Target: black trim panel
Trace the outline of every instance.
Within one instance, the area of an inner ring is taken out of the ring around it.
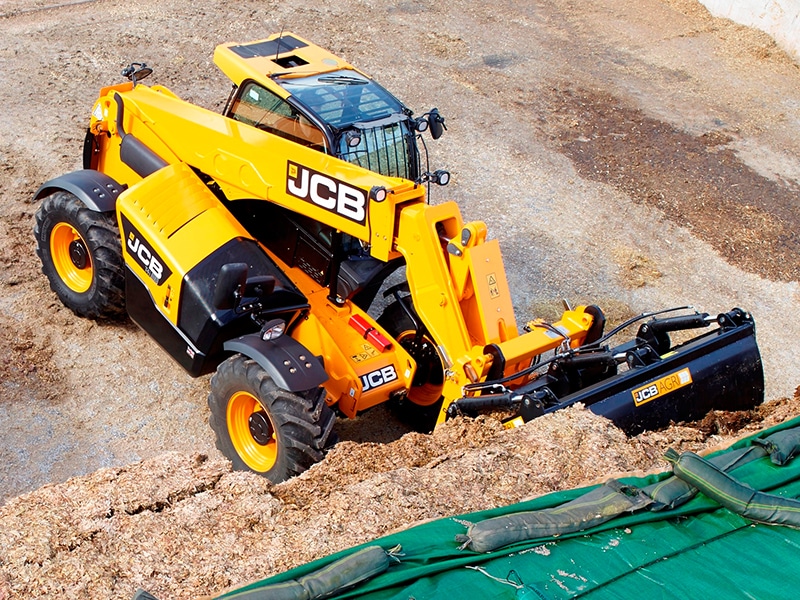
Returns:
[[[192,376],[196,377],[214,369],[216,364],[207,364],[206,355],[192,347],[167,318],[157,310],[147,288],[126,264],[125,270],[126,296],[126,304],[128,312],[132,320],[152,337],[165,351]]]

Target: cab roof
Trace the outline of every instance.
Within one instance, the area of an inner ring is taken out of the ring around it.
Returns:
[[[271,78],[276,75],[287,78],[302,77],[346,69],[356,70],[352,65],[324,49],[290,32],[283,32],[261,40],[245,43],[228,43],[217,46],[214,55],[214,62],[238,87],[247,79],[252,79],[276,91],[281,88],[273,83]],[[286,95],[285,90],[281,95]]]

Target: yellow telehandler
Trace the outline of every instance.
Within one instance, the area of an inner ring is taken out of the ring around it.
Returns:
[[[454,201],[429,204],[429,186],[447,184],[449,172],[428,169],[422,136],[440,137],[446,121],[436,108],[417,116],[375,81],[345,61],[295,34],[284,33],[253,42],[223,44],[215,50],[214,60],[234,85],[221,115],[185,101],[164,86],[141,83],[153,71],[144,63],[132,63],[122,73],[128,81],[103,88],[94,104],[83,150],[84,168],[44,183],[35,194],[37,252],[54,293],[78,315],[92,319],[128,315],[193,376],[214,372],[208,403],[219,449],[240,469],[256,471],[277,482],[299,473],[321,459],[330,443],[336,414],[350,418],[388,400],[417,428],[428,429],[455,415],[501,410],[509,427],[580,401],[632,433],[703,415],[711,408],[749,409],[763,399],[763,373],[751,315],[737,308],[713,317],[684,307],[640,315],[605,334],[603,312],[596,306],[567,307],[558,322],[535,319],[518,328],[498,242],[481,221],[464,222]],[[674,346],[669,333],[702,328],[699,334]],[[632,339],[612,344],[622,331],[639,325]]]

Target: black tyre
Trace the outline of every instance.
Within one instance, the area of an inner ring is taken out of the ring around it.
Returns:
[[[121,317],[125,313],[123,260],[119,230],[113,212],[101,213],[89,209],[74,195],[62,190],[45,198],[36,214],[34,232],[37,242],[36,252],[42,263],[42,272],[47,276],[51,288],[63,303],[79,316],[96,319]]]
[[[297,394],[280,389],[257,362],[237,354],[221,363],[211,381],[211,390],[208,401],[211,412],[209,422],[216,435],[216,445],[237,470],[251,470],[277,483],[301,473],[323,458],[325,448],[336,439],[332,434],[335,416],[331,408],[326,404],[324,390],[320,388]]]
[[[394,302],[387,307],[377,321],[417,362],[417,368],[411,388],[403,399],[391,400],[391,408],[402,422],[416,431],[426,433],[433,430],[442,406],[442,393],[444,382],[444,369],[434,342],[426,333],[420,336],[416,332],[414,323],[399,302]]]

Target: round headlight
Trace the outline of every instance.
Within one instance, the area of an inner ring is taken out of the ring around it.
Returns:
[[[270,341],[278,338],[284,334],[286,327],[286,322],[280,319],[275,319],[267,323],[262,327],[261,336],[264,341]]]
[[[451,176],[449,172],[445,170],[436,170],[433,175],[433,180],[439,185],[444,186],[448,184]]]
[[[369,198],[376,202],[382,202],[386,199],[387,195],[387,189],[381,186],[374,186],[370,191]]]

